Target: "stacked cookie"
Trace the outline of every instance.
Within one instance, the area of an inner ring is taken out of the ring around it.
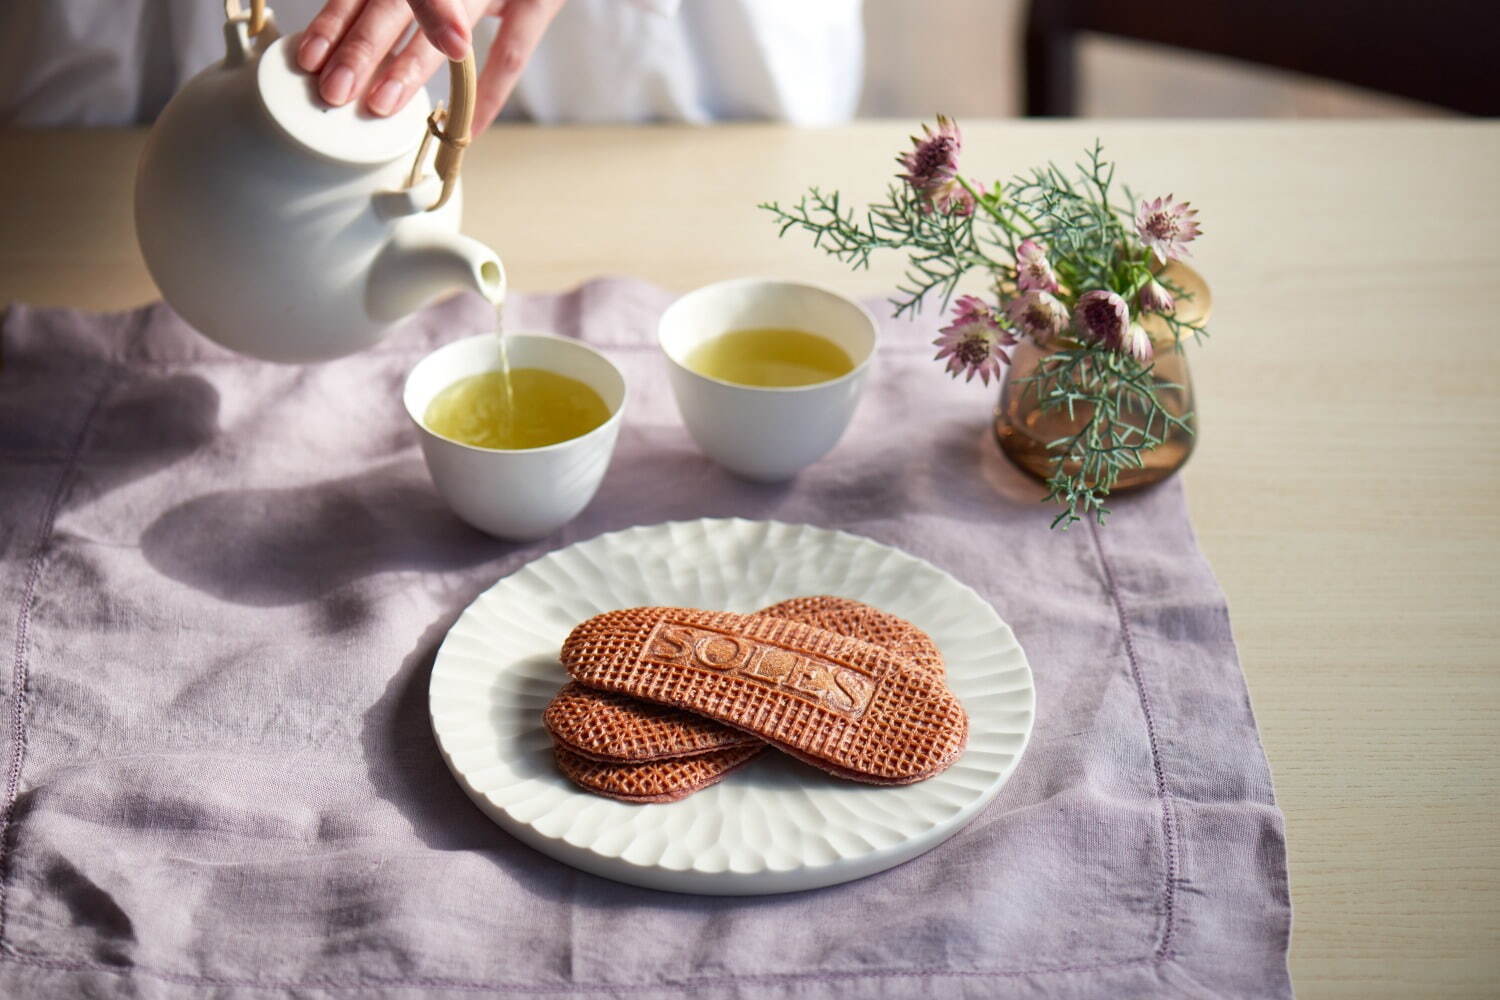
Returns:
[[[961,754],[967,735],[967,716],[945,683],[942,655],[924,632],[902,619],[856,601],[831,596],[788,600],[752,615],[663,607],[634,608],[597,615],[576,627],[562,646],[562,663],[573,678],[547,707],[543,720],[554,739],[558,768],[578,786],[611,798],[640,803],[676,801],[715,782],[771,747],[841,777],[874,784],[904,784],[922,780],[947,768]]]

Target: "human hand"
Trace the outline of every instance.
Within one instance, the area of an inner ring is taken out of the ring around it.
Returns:
[[[478,82],[473,128],[477,131],[491,123],[509,97],[526,62],[564,0],[328,0],[301,37],[296,62],[305,71],[319,76],[319,95],[332,106],[344,105],[361,94],[370,113],[385,116],[399,110],[447,59],[462,59],[471,47],[470,25],[486,14],[500,14],[502,23]],[[404,45],[397,46],[415,16],[419,28]]]

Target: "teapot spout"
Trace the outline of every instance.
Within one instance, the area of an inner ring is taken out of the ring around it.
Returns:
[[[473,290],[497,305],[504,299],[506,288],[505,270],[495,252],[477,240],[455,233],[431,230],[424,230],[410,234],[398,233],[381,251],[370,273],[366,296],[368,313],[373,320],[391,324],[444,294],[463,289]]]

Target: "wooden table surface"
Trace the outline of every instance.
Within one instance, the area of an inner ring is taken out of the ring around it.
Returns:
[[[1500,124],[967,122],[966,169],[997,178],[1047,158],[1069,163],[1098,134],[1135,188],[1191,198],[1205,227],[1193,260],[1215,287],[1213,341],[1192,356],[1204,430],[1185,476],[1198,535],[1227,592],[1244,665],[1288,827],[1294,910],[1292,973],[1300,997],[1492,996],[1500,990],[1500,368]],[[803,239],[780,242],[756,201],[794,198],[811,182],[877,196],[912,124],[868,123],[821,132],[766,125],[700,128],[496,128],[478,139],[467,157],[467,232],[499,249],[518,290],[555,290],[603,273],[632,274],[678,290],[737,274],[795,274],[860,294],[889,291],[899,273],[893,260],[856,275],[810,250]],[[7,192],[0,204],[0,300],[114,309],[156,297],[133,242],[130,190],[142,132],[0,133]]]

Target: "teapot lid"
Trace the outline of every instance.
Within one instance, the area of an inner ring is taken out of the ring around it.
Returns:
[[[404,108],[387,117],[372,115],[358,99],[339,107],[328,106],[317,93],[317,78],[295,66],[293,38],[281,37],[268,46],[259,59],[256,69],[258,93],[270,117],[289,137],[312,152],[333,160],[361,164],[385,163],[411,153],[422,139],[431,105],[425,89],[418,91]]]

